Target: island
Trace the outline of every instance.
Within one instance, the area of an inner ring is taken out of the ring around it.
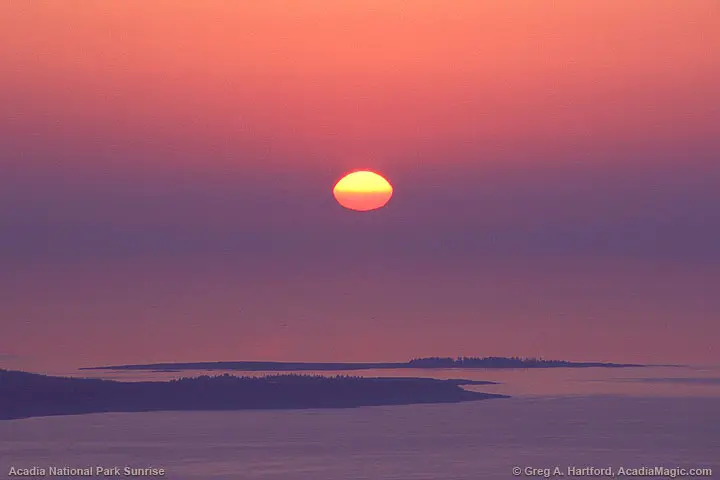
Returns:
[[[219,370],[234,371],[280,371],[284,372],[303,371],[342,371],[396,369],[518,369],[541,368],[614,368],[645,367],[645,365],[595,362],[576,362],[516,357],[427,357],[413,359],[407,362],[364,362],[358,363],[334,362],[285,362],[263,361],[235,361],[176,363],[164,363],[86,367],[79,370],[148,370],[157,372],[170,371],[196,370],[213,371]]]
[[[42,416],[69,415],[109,412],[194,411],[223,411],[257,409],[310,409],[436,403],[455,403],[508,397],[503,395],[476,392],[463,389],[462,385],[489,385],[495,382],[474,381],[457,379],[441,380],[422,378],[367,378],[350,376],[288,375],[272,375],[260,377],[240,377],[227,374],[216,376],[204,376],[167,381],[137,382],[126,382],[98,379],[57,377],[18,371],[0,370],[0,421]]]

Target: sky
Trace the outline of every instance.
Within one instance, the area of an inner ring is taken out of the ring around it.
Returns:
[[[513,1],[441,0],[93,1],[3,3],[0,14],[0,366],[40,371],[106,364],[217,360],[391,361],[423,356],[532,356],[584,361],[720,364],[720,120],[720,2],[713,0],[607,2],[603,0]],[[332,187],[344,174],[369,168],[389,178],[395,193],[386,208],[363,213],[344,210],[332,197]]]

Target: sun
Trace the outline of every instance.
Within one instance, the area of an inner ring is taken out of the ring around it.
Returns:
[[[353,172],[345,176],[337,182],[333,190],[334,196],[340,205],[348,209],[358,211],[369,211],[378,209],[384,207],[389,201],[393,194],[393,187],[384,177],[372,171],[363,170]]]

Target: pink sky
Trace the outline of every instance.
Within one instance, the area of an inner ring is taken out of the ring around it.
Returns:
[[[575,360],[720,363],[720,354],[710,339],[720,336],[720,224],[720,144],[716,133],[720,124],[720,4],[715,0],[609,2],[592,0],[494,2],[425,0],[208,2],[174,1],[146,2],[7,2],[0,7],[0,260],[0,364],[37,369],[110,363],[219,360],[400,360],[423,355],[538,355]],[[343,210],[332,200],[332,184],[345,173],[359,168],[376,169],[390,178],[396,193],[387,208],[362,217]]]

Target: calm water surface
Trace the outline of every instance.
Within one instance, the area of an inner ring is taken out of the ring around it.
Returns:
[[[0,479],[10,468],[55,465],[155,466],[167,468],[169,479],[347,480],[352,479],[442,480],[513,479],[512,466],[554,467],[558,466],[629,467],[652,466],[710,467],[720,479],[720,368],[647,368],[615,370],[605,369],[500,371],[492,370],[429,372],[436,377],[500,380],[504,384],[474,389],[513,394],[513,398],[459,404],[361,408],[344,410],[125,413],[41,418],[0,422]],[[363,372],[367,375],[408,376],[419,372]]]

